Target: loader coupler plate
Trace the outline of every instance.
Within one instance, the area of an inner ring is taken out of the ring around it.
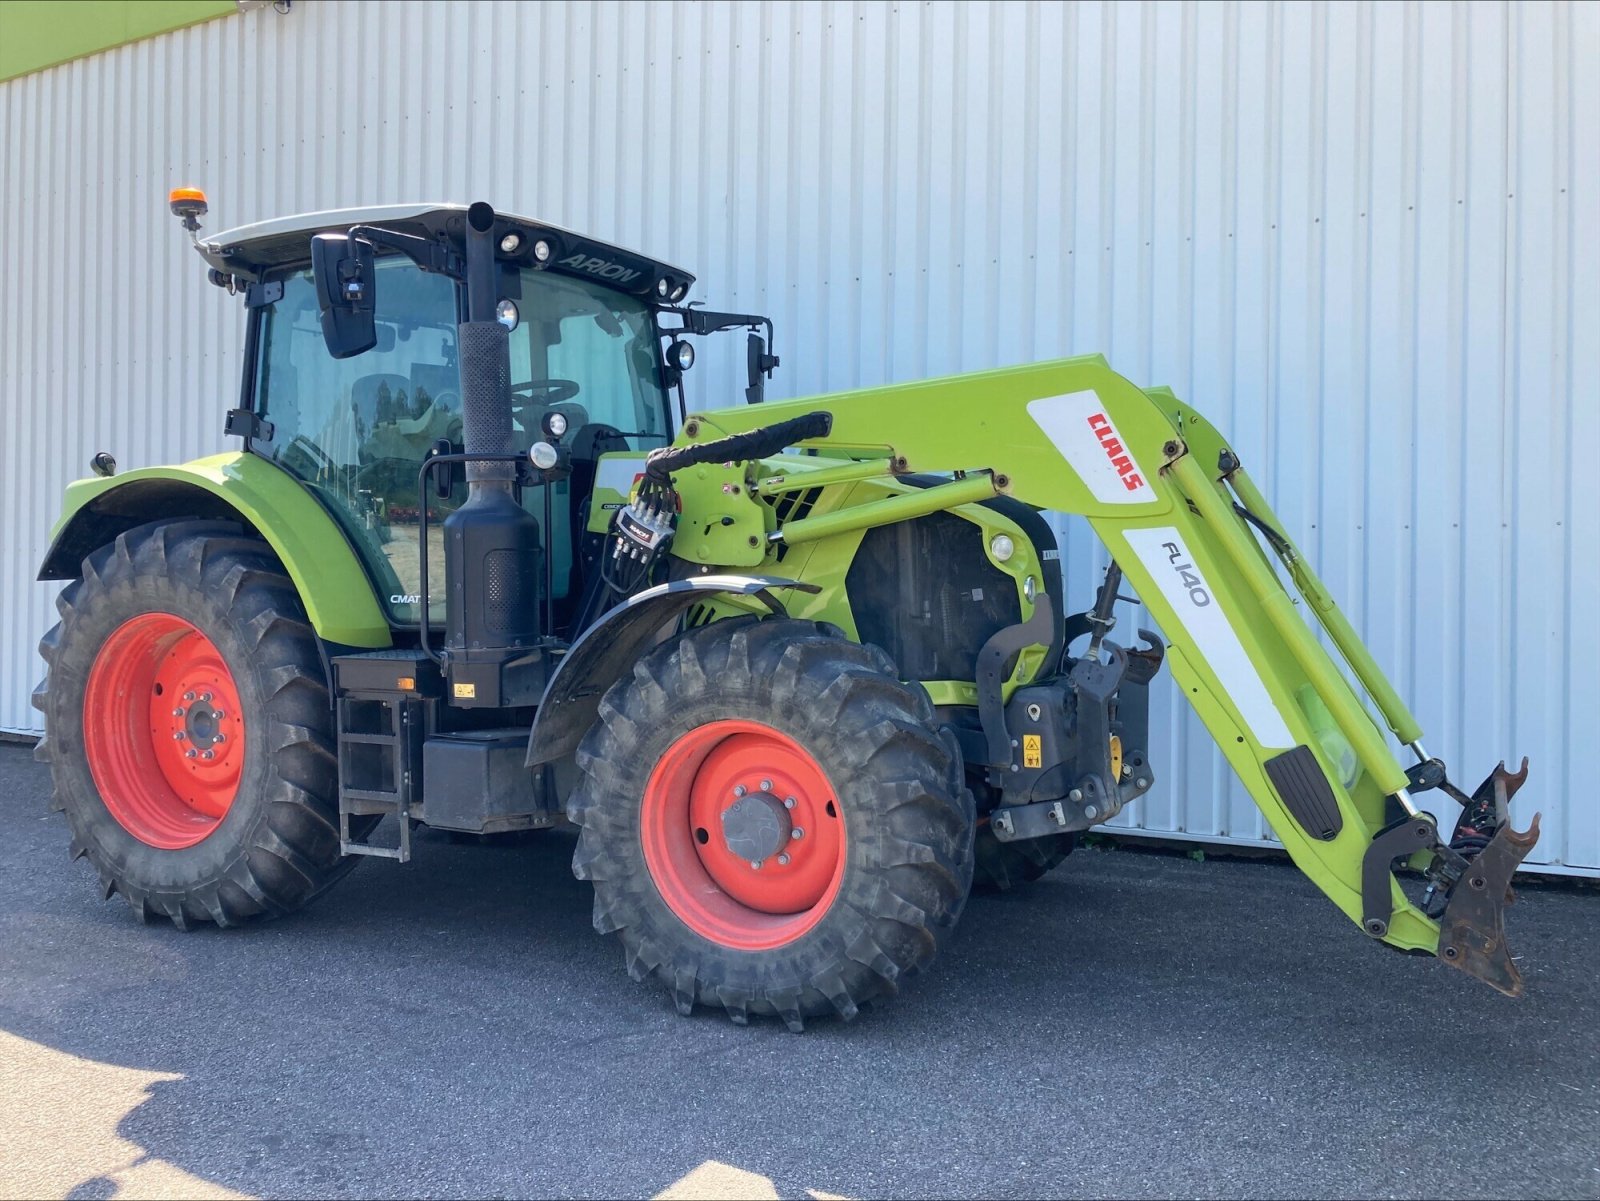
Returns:
[[[1508,996],[1520,996],[1524,987],[1522,978],[1508,950],[1504,929],[1504,908],[1513,898],[1509,887],[1514,871],[1538,841],[1540,814],[1535,814],[1527,831],[1520,833],[1507,824],[1501,826],[1483,850],[1473,858],[1453,890],[1440,923],[1439,957],[1446,963],[1483,981]]]

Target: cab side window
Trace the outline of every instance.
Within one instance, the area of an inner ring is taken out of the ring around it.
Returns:
[[[461,435],[456,286],[448,278],[423,272],[407,261],[379,260],[377,282],[377,347],[364,354],[340,361],[327,354],[310,271],[286,278],[283,297],[266,312],[261,344],[256,410],[272,427],[271,437],[252,441],[255,449],[306,483],[341,522],[363,559],[394,621],[417,622],[419,584],[417,471],[430,449],[441,438],[459,446]],[[445,516],[430,505],[430,531],[439,545],[430,547],[430,582],[436,618],[443,618],[442,532],[431,520]]]

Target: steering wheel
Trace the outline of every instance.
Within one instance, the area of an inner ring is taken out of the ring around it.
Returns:
[[[571,379],[551,378],[513,384],[510,390],[515,397],[520,393],[526,393],[522,400],[548,405],[572,399],[580,390],[579,384]]]
[[[542,413],[552,405],[569,400],[580,392],[579,384],[569,379],[551,378],[513,384],[510,390],[512,394],[511,413],[514,421],[526,432],[540,435]]]

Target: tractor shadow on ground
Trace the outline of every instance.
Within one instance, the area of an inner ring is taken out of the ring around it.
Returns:
[[[121,903],[99,904],[86,872],[65,865],[63,827],[11,809],[0,820],[0,1028],[50,1049],[159,1078],[143,1084],[110,1123],[131,1154],[237,1193],[282,1195],[651,1195],[713,1162],[772,1179],[779,1195],[1195,1193],[1210,1154],[1233,1164],[1210,1191],[1257,1194],[1398,1192],[1510,1192],[1581,1193],[1593,1170],[1580,1138],[1529,1157],[1530,1131],[1593,1130],[1594,1095],[1558,1089],[1600,1075],[1593,990],[1600,971],[1589,896],[1529,897],[1511,915],[1531,990],[1512,1004],[1431,961],[1384,953],[1355,931],[1293,870],[1278,863],[1201,863],[1156,854],[1080,852],[1034,887],[972,901],[936,969],[850,1023],[816,1022],[800,1037],[769,1021],[739,1029],[709,1011],[681,1020],[664,994],[628,980],[616,941],[594,935],[588,887],[570,876],[571,836],[547,832],[519,846],[469,846],[424,833],[412,864],[366,863],[305,913],[238,931],[138,926]],[[1419,1097],[1471,1096],[1499,1116],[1467,1165],[1449,1157],[1398,1182],[1384,1165],[1419,1153],[1406,1134]],[[88,1162],[60,1192],[100,1197],[128,1179]],[[1438,1024],[1474,1033],[1475,1055],[1431,1052]],[[0,785],[17,775],[42,800],[43,780],[0,747]]]

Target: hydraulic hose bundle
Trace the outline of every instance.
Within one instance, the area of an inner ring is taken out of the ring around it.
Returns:
[[[647,456],[643,478],[633,499],[616,514],[613,525],[613,547],[601,564],[602,578],[614,599],[626,598],[652,582],[656,567],[674,535],[680,500],[672,481],[672,474],[699,464],[747,461],[775,454],[796,442],[827,436],[832,426],[832,413],[817,411],[792,419],[702,444],[655,449]]]

